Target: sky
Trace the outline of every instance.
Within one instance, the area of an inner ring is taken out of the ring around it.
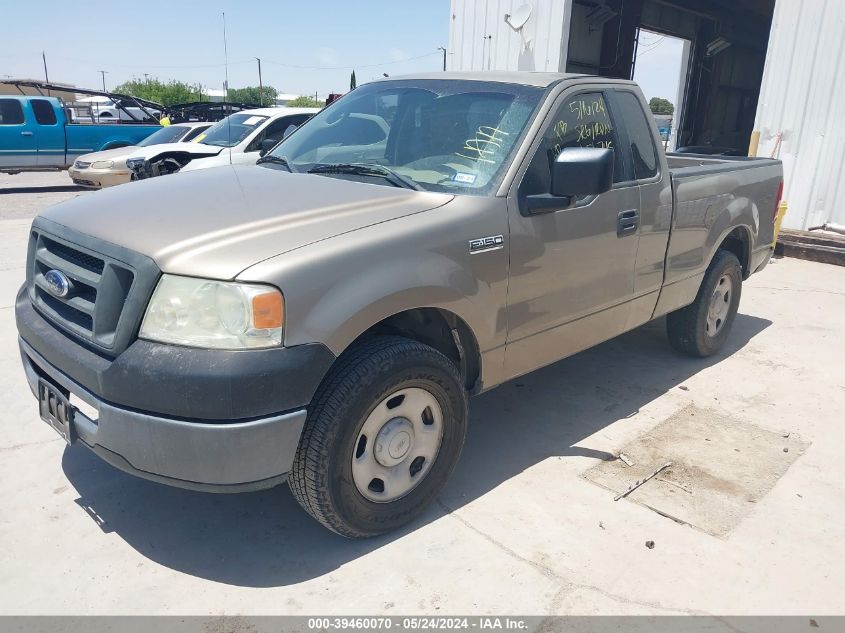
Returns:
[[[640,37],[634,78],[640,85],[647,99],[654,97],[659,97],[667,99],[675,105],[679,76],[683,44],[683,40],[643,30]]]
[[[436,48],[448,45],[449,0],[427,0],[413,3],[413,11],[397,9],[397,0],[369,0],[360,3],[347,0],[292,1],[158,0],[96,4],[50,0],[2,3],[3,36],[0,40],[0,77],[44,79],[41,51],[45,51],[50,80],[98,89],[102,87],[100,70],[104,70],[107,89],[145,73],[163,80],[175,79],[222,90],[225,78],[222,12],[226,13],[230,88],[258,84],[257,62],[252,58],[261,57],[263,82],[284,93],[324,95],[348,90],[353,66],[359,83],[387,74],[442,70],[442,53]]]
[[[84,3],[53,0],[34,2],[5,2],[2,11],[4,30],[0,43],[0,77],[44,79],[41,51],[45,51],[50,80],[96,89],[103,87],[100,70],[104,70],[107,89],[133,78],[143,78],[145,73],[165,81],[175,79],[212,89],[222,89],[225,77],[222,11],[226,13],[229,85],[233,88],[259,84],[256,57],[261,57],[263,81],[283,93],[320,95],[347,91],[353,67],[359,84],[386,73],[390,75],[442,70],[442,54],[437,48],[448,44],[450,0],[427,0],[404,3],[396,0],[321,0],[314,2],[267,0],[180,0],[106,3],[84,9]],[[675,101],[681,41],[646,33],[641,43],[636,75],[648,97],[659,96]]]

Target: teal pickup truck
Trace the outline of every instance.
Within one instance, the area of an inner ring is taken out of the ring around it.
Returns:
[[[124,122],[103,124],[86,121],[72,121],[69,109],[65,108],[59,98],[36,96],[0,96],[0,172],[17,173],[24,171],[46,171],[66,169],[82,154],[136,144],[161,127],[157,122]]]

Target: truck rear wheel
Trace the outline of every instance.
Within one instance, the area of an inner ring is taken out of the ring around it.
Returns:
[[[719,351],[726,341],[736,315],[741,295],[742,273],[740,262],[734,254],[723,250],[718,250],[707,270],[695,300],[692,304],[669,314],[667,318],[667,331],[670,343],[675,349],[686,354],[699,357],[707,357]]]
[[[453,470],[462,449],[467,425],[467,397],[458,370],[451,361],[435,349],[412,340],[394,336],[377,336],[356,344],[341,356],[319,389],[311,405],[288,481],[294,496],[305,510],[326,527],[344,536],[357,538],[370,537],[390,531],[414,519],[435,499]]]

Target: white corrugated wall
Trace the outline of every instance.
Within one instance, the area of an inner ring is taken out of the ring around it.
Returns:
[[[566,50],[569,30],[570,0],[451,0],[450,30],[447,63],[448,70],[465,71],[492,70],[528,70],[558,72],[561,67],[561,52]],[[531,16],[519,34],[505,22],[504,15],[513,13],[519,7],[526,4],[532,5]]]
[[[775,155],[783,160],[785,175],[785,197],[790,207],[783,226],[804,229],[829,222],[845,224],[845,0],[777,0],[768,49],[755,126],[761,133],[758,156]]]

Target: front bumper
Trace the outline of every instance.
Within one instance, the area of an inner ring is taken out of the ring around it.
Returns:
[[[334,358],[323,345],[240,352],[194,349],[137,341],[112,360],[81,345],[57,329],[35,310],[24,290],[17,296],[16,309],[21,356],[29,385],[35,395],[41,378],[97,409],[95,417],[76,410],[73,421],[78,439],[111,465],[141,477],[181,487],[216,492],[234,492],[265,488],[283,482],[292,464],[306,416],[305,408]]]
[[[113,186],[130,182],[131,177],[131,173],[128,168],[111,170],[86,168],[81,170],[70,166],[68,173],[74,183],[81,186],[92,188],[101,188]]]

